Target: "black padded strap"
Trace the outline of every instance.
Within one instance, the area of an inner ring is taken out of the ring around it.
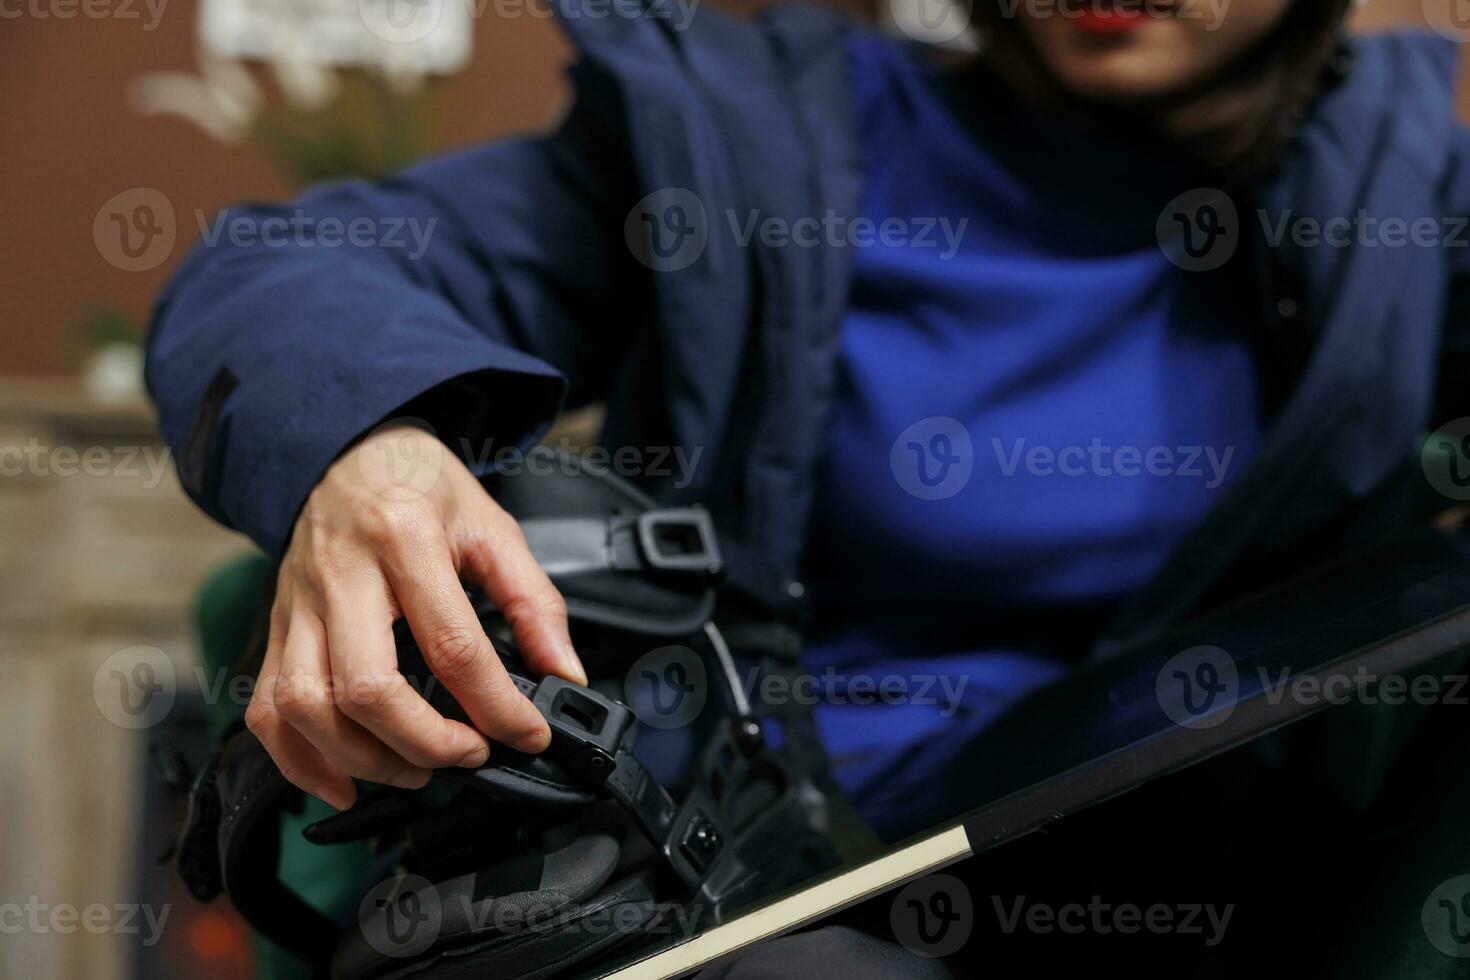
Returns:
[[[636,571],[643,567],[629,518],[614,515],[611,519],[578,517],[534,518],[521,521],[520,525],[532,553],[548,576],[555,577],[607,570]]]
[[[699,890],[714,863],[724,856],[729,837],[713,804],[678,806],[633,753],[636,717],[625,704],[551,675],[538,682],[512,672],[510,678],[546,718],[552,734],[551,745],[532,763],[560,773],[554,785],[543,772],[535,792],[594,792],[617,800],[657,849],[690,891]],[[525,790],[528,772],[498,761],[472,773],[462,770],[439,770],[440,775],[490,791]]]
[[[678,807],[633,753],[635,715],[626,705],[554,676],[537,681],[512,673],[512,679],[547,719],[553,738],[544,754],[533,758],[500,748],[491,756],[498,761],[477,771],[441,770],[437,774],[468,786],[538,804],[589,805],[599,797],[613,799],[624,808],[691,892],[698,890],[728,841],[714,806]],[[329,957],[338,928],[279,882],[280,813],[296,790],[287,783],[257,739],[243,728],[225,742],[208,775],[196,783],[179,864],[195,895],[206,901],[223,889],[246,920],[270,940],[312,963]],[[352,839],[362,830],[357,823],[393,822],[394,814],[347,812],[309,828],[308,840]]]
[[[723,568],[722,559],[708,513],[700,508],[592,509],[577,513],[538,513],[523,500],[517,518],[533,555],[564,596],[571,622],[612,628],[650,637],[682,637],[698,630],[714,611],[714,583]]]
[[[330,955],[338,927],[279,881],[280,817],[290,797],[298,792],[284,779],[256,737],[242,729],[228,739],[191,791],[190,814],[180,849],[180,871],[195,897],[207,902],[223,890],[249,924],[272,942],[309,962],[321,963]]]
[[[521,756],[503,747],[491,755],[496,762],[476,771],[440,770],[438,775],[494,793],[539,804],[588,805],[600,797],[615,800],[635,822],[690,894],[700,891],[719,866],[722,876],[738,876],[741,862],[733,850],[720,803],[697,791],[679,807],[633,753],[636,717],[627,705],[551,675],[538,682],[511,672],[512,680],[542,713],[552,731],[552,743],[540,757]],[[180,865],[193,893],[206,901],[223,889],[247,921],[270,940],[310,962],[321,963],[330,955],[339,929],[279,881],[281,812],[297,791],[286,782],[259,741],[243,728],[225,742],[207,777],[196,782]],[[353,839],[399,819],[392,802],[383,802],[381,807],[338,815],[309,828],[308,839],[319,841]]]

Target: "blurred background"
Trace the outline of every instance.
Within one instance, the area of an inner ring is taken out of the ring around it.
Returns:
[[[343,175],[384,175],[425,155],[549,124],[567,97],[560,73],[573,51],[534,0],[0,0],[0,161],[0,561],[0,746],[0,977],[166,977],[201,971],[215,979],[249,975],[250,943],[223,902],[204,907],[189,901],[161,862],[176,829],[177,802],[149,757],[149,736],[201,744],[196,611],[201,582],[251,545],[200,517],[179,491],[142,391],[140,346],[152,298],[220,208],[243,199],[285,197],[309,182]],[[1414,23],[1470,37],[1467,0],[1370,0],[1354,13],[1359,30]],[[882,9],[847,0],[846,8],[913,35],[930,31],[959,44],[942,0],[897,0]],[[128,712],[129,682],[168,686],[165,718]],[[751,0],[704,0],[710,6],[747,15],[765,4]]]

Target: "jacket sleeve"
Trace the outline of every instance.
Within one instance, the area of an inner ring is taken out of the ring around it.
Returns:
[[[1450,173],[1446,182],[1444,227],[1445,247],[1450,275],[1439,354],[1438,377],[1430,428],[1436,428],[1455,418],[1470,415],[1470,319],[1470,129],[1457,125],[1454,135],[1454,151]]]
[[[1470,339],[1470,133],[1455,105],[1454,93],[1461,87],[1465,55],[1463,45],[1434,37],[1425,61],[1434,63],[1444,81],[1444,111],[1450,144],[1449,166],[1439,187],[1443,208],[1441,249],[1448,265],[1449,281],[1441,327],[1437,374],[1429,425],[1431,431],[1457,418],[1470,415]]]
[[[451,446],[473,446],[471,457],[538,439],[565,399],[584,402],[602,393],[632,323],[646,310],[650,275],[623,243],[623,224],[635,181],[613,86],[592,81],[553,135],[491,144],[432,161],[381,183],[347,182],[318,187],[285,206],[246,206],[201,219],[201,240],[157,303],[148,343],[146,378],[186,491],[206,512],[275,554],[283,550],[299,508],[331,462],[362,433],[400,412],[425,418]]]

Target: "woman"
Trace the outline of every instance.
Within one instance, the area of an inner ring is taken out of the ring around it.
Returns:
[[[984,3],[974,12],[986,44],[974,62],[945,63],[815,9],[778,10],[751,24],[703,14],[681,31],[657,15],[588,17],[565,3],[562,23],[580,50],[574,107],[553,136],[491,145],[430,162],[386,183],[323,186],[286,208],[243,208],[234,217],[256,223],[290,215],[304,230],[285,246],[260,240],[198,248],[159,304],[147,376],[188,491],[212,514],[283,557],[268,653],[247,721],[292,782],[341,809],[354,803],[352,777],[419,787],[431,768],[481,763],[490,739],[537,752],[549,738],[538,714],[507,684],[458,584],[480,583],[508,614],[533,668],[584,681],[560,601],[511,522],[473,479],[500,448],[531,443],[563,406],[607,401],[606,447],[679,450],[696,463],[684,480],[640,474],[661,501],[705,503],[721,531],[733,590],[761,608],[804,618],[822,735],[844,786],[879,831],[894,836],[938,820],[924,793],[968,735],[1090,651],[1099,654],[1231,595],[1372,513],[1420,435],[1453,414],[1460,393],[1441,372],[1465,341],[1459,252],[1433,243],[1375,249],[1360,238],[1313,246],[1300,225],[1360,214],[1448,223],[1467,212],[1463,135],[1451,118],[1451,46],[1406,37],[1345,44],[1339,36],[1344,0],[1239,0],[1228,4]],[[406,615],[437,673],[468,709],[474,728],[435,715],[396,673],[389,625]],[[322,246],[325,220],[434,229],[425,248]]]

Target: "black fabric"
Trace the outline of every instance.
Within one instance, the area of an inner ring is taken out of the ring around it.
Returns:
[[[527,805],[551,809],[566,809],[589,806],[596,799],[595,795],[572,784],[565,775],[554,771],[553,767],[539,760],[515,767],[503,764],[497,756],[496,764],[483,767],[467,777],[456,776],[457,779],[472,778],[480,783],[480,789],[508,800],[514,800]],[[497,747],[497,754],[505,754],[501,750]]]
[[[441,943],[429,955],[408,963],[378,954],[369,946],[346,946],[332,963],[332,980],[408,980],[412,978],[439,980],[463,980],[501,977],[533,980],[553,976],[571,965],[637,940],[647,930],[673,913],[673,905],[657,901],[654,879],[645,872],[620,879],[590,901],[553,918],[514,932],[469,933],[458,936],[459,944]]]
[[[615,828],[609,826],[583,832],[562,848],[545,853],[524,853],[486,869],[433,883],[433,900],[416,900],[413,907],[436,908],[433,945],[435,951],[458,948],[479,941],[488,941],[490,950],[498,939],[515,946],[517,937],[539,934],[554,936],[586,906],[595,905],[597,890],[605,888],[619,862],[621,847]],[[340,943],[331,963],[334,975],[357,978],[372,976],[398,960],[369,939],[387,934],[365,918],[358,921]],[[361,914],[382,917],[388,914],[386,908]],[[403,952],[420,952],[408,946]]]
[[[311,962],[321,962],[330,955],[338,927],[280,883],[277,873],[280,844],[280,814],[289,797],[297,792],[282,776],[257,739],[242,730],[222,748],[213,786],[220,802],[219,860],[223,884],[237,910],[263,935],[281,947]]]
[[[206,471],[216,439],[216,432],[225,403],[239,385],[239,378],[227,367],[221,367],[212,379],[202,398],[184,443],[178,466],[181,483],[197,498],[212,490]]]

